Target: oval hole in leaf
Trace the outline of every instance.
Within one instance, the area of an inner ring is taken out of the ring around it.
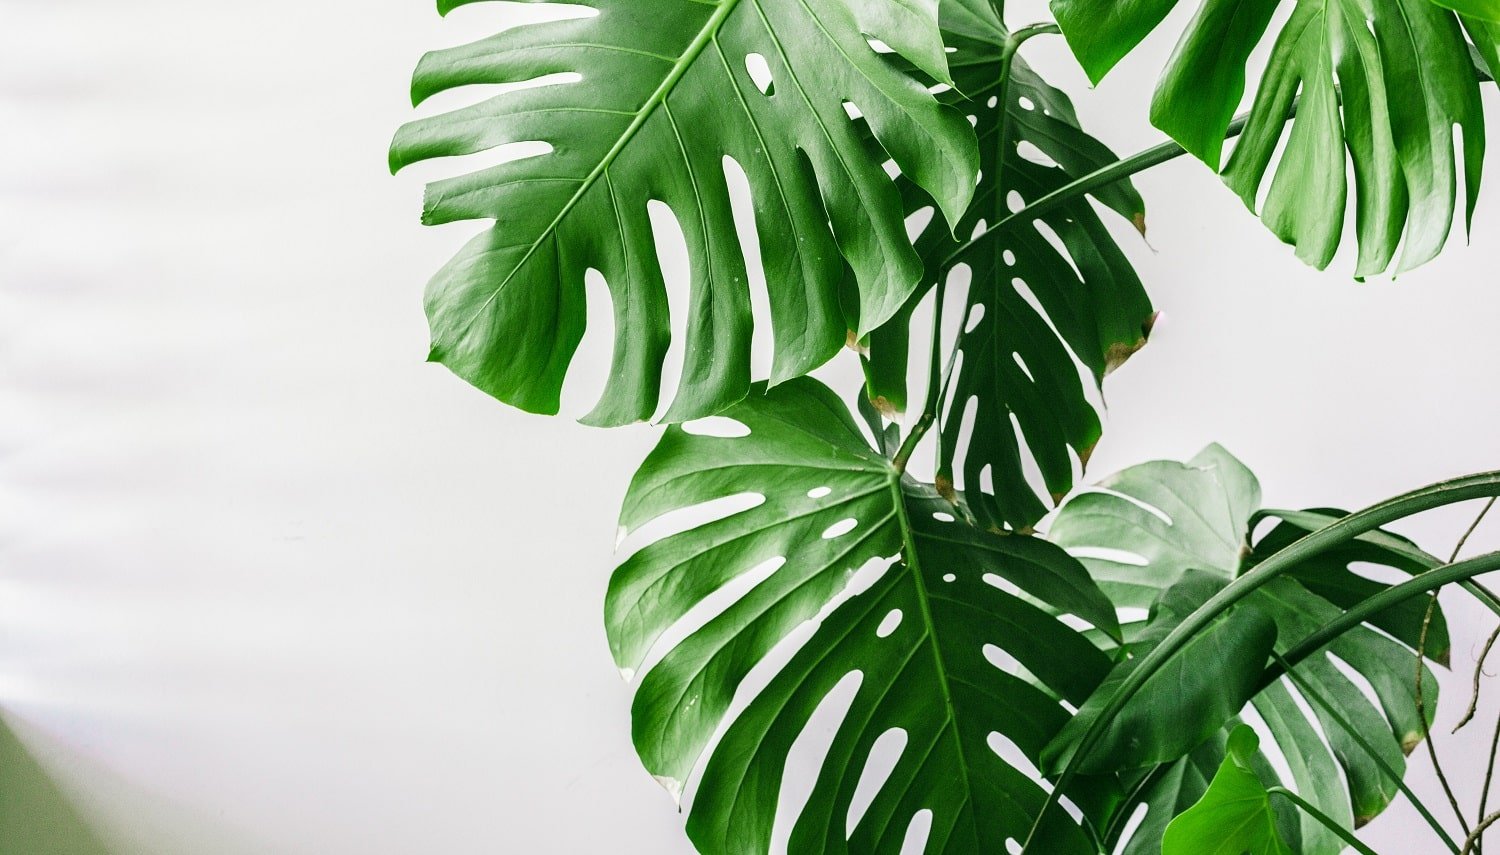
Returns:
[[[746,54],[745,61],[746,70],[755,86],[763,95],[770,96],[774,95],[774,81],[768,64],[764,56],[759,53]]]
[[[846,822],[846,840],[850,837],[899,762],[908,742],[908,734],[903,728],[893,728],[881,734],[873,744],[851,800]]]

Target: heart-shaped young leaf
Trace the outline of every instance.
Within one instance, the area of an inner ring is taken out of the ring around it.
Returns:
[[[1308,0],[1296,3],[1276,36],[1241,139],[1223,170],[1225,180],[1253,211],[1263,190],[1262,219],[1279,238],[1296,246],[1299,258],[1322,269],[1330,262],[1340,242],[1350,189],[1346,175],[1352,164],[1358,256],[1357,277],[1388,270],[1399,244],[1403,248],[1398,270],[1408,270],[1435,257],[1450,233],[1459,180],[1455,162],[1455,125],[1462,131],[1463,181],[1471,220],[1482,171],[1485,132],[1476,72],[1457,16],[1427,0]],[[1228,125],[1244,94],[1249,56],[1265,35],[1278,6],[1277,0],[1207,0],[1188,26],[1161,77],[1151,107],[1151,121],[1218,171]],[[1068,42],[1091,78],[1097,82],[1174,9],[1177,0],[1052,0],[1051,6]],[[1284,151],[1274,171],[1270,161],[1285,136]]]
[[[1266,787],[1253,766],[1259,753],[1259,739],[1251,728],[1240,724],[1230,733],[1223,762],[1200,801],[1172,821],[1163,836],[1161,855],[1293,855],[1294,851],[1282,838],[1278,830],[1278,819]]]
[[[743,396],[749,386],[750,282],[728,181],[739,170],[749,181],[774,335],[773,382],[801,375],[835,354],[854,324],[863,335],[896,312],[921,280],[922,266],[905,234],[900,198],[882,165],[888,158],[935,199],[947,220],[956,223],[972,196],[977,165],[974,134],[960,113],[936,102],[924,83],[948,78],[933,2],[864,3],[853,0],[596,0],[590,15],[512,28],[480,42],[429,53],[412,80],[414,101],[469,85],[538,81],[547,85],[513,89],[467,107],[410,122],[397,133],[389,154],[393,169],[430,158],[472,154],[512,142],[545,141],[552,151],[428,185],[423,220],[431,224],[476,218],[497,221],[437,274],[427,292],[433,358],[485,392],[527,410],[556,413],[564,375],[585,328],[585,274],[601,273],[614,303],[615,346],[610,386],[586,422],[613,425],[650,418],[657,408],[662,364],[671,337],[667,301],[648,203],[665,203],[686,238],[691,277],[681,380],[667,420],[708,414]],[[855,275],[854,321],[847,321],[839,297],[847,268]],[[874,157],[850,118],[851,108],[861,114],[882,148]],[[879,39],[917,70],[910,74],[871,47]],[[574,83],[539,79],[560,73],[580,75]],[[440,0],[443,12],[478,0]]]
[[[1117,632],[1111,607],[1080,565],[1058,548],[1036,538],[993,535],[955,520],[947,503],[902,476],[868,445],[840,400],[816,381],[801,378],[752,395],[724,412],[743,436],[707,436],[671,427],[632,482],[621,521],[628,532],[659,519],[687,529],[652,541],[623,561],[611,581],[606,607],[607,633],[617,662],[627,674],[640,673],[633,708],[635,746],[648,770],[678,796],[689,795],[687,832],[703,853],[766,851],[777,829],[778,804],[801,794],[781,819],[788,852],[898,852],[909,834],[926,834],[925,853],[994,853],[1026,835],[1047,796],[1035,773],[1040,751],[1106,674],[1110,660],[1065,618],[1069,614],[1112,635]],[[1040,831],[1050,853],[1097,853],[1089,833],[1061,812]],[[813,772],[799,781],[792,767]]]
[[[1159,461],[1127,469],[1067,502],[1050,528],[1049,538],[1079,557],[1120,611],[1127,644],[1140,636],[1144,612],[1163,591],[1177,584],[1190,570],[1207,571],[1225,583],[1299,534],[1292,522],[1284,523],[1250,548],[1250,521],[1260,505],[1259,483],[1241,463],[1218,446],[1210,446],[1187,464]],[[1297,666],[1297,679],[1330,703],[1337,715],[1298,696],[1301,690],[1285,681],[1273,682],[1251,700],[1287,759],[1294,779],[1287,783],[1344,828],[1355,828],[1383,810],[1399,789],[1385,769],[1404,770],[1404,755],[1416,745],[1423,731],[1413,687],[1421,623],[1402,605],[1345,634]],[[1243,601],[1276,623],[1278,651],[1284,651],[1343,613],[1343,607],[1387,586],[1354,572],[1357,564],[1365,561],[1408,574],[1432,566],[1406,541],[1379,531],[1317,556],[1287,576],[1272,581]],[[1159,812],[1183,801],[1165,774],[1144,779],[1126,813],[1140,802]],[[1298,852],[1337,853],[1344,844],[1319,823],[1303,817]],[[1449,641],[1441,611],[1435,612],[1423,653],[1432,661],[1445,662]],[[1424,707],[1429,723],[1437,700],[1437,681],[1425,673]],[[1145,825],[1123,851],[1131,854],[1152,852],[1157,842],[1144,837]],[[1379,704],[1370,703],[1361,684],[1368,684]],[[1329,787],[1326,782],[1343,778],[1345,788]],[[1318,518],[1316,513],[1299,519],[1305,526]],[[1267,512],[1297,520],[1298,514]]]
[[[1085,391],[1144,345],[1154,312],[1137,276],[1089,201],[1083,197],[1034,217],[1011,218],[1016,206],[1030,203],[1117,159],[1107,147],[1082,131],[1070,100],[1016,57],[1004,60],[1008,35],[984,0],[947,0],[941,9],[956,87],[938,97],[973,118],[980,140],[981,178],[974,202],[952,233],[931,220],[916,239],[930,288],[966,267],[970,281],[957,342],[955,368],[939,410],[941,484],[957,483],[964,491],[969,509],[983,525],[1027,530],[1073,485],[1074,457],[1086,462],[1101,433],[1100,419]],[[906,406],[907,347],[914,299],[903,312],[869,338],[868,393],[889,411]],[[1127,180],[1097,189],[1095,199],[1143,229],[1145,204]],[[898,178],[908,215],[931,212],[932,202],[919,186]],[[1040,495],[1026,477],[1026,458],[1033,458],[1042,481]]]

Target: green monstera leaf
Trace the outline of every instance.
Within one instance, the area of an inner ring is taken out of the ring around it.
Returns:
[[[1451,230],[1460,170],[1471,220],[1482,172],[1485,132],[1476,73],[1458,15],[1427,0],[1312,0],[1296,4],[1276,35],[1241,139],[1222,170],[1226,182],[1253,210],[1264,189],[1261,218],[1279,238],[1296,246],[1299,258],[1322,269],[1331,261],[1341,239],[1346,207],[1352,194],[1358,243],[1357,277],[1388,270],[1400,245],[1399,270],[1409,270],[1435,257]],[[1278,7],[1278,0],[1206,0],[1184,32],[1160,80],[1151,107],[1151,121],[1218,171],[1229,123],[1244,94],[1250,54],[1265,36]],[[1174,9],[1177,0],[1052,0],[1051,7],[1072,49],[1096,83]],[[1462,130],[1462,168],[1455,166],[1455,127]],[[1471,20],[1465,20],[1478,44],[1486,39]],[[1285,149],[1273,170],[1270,162],[1284,138]],[[1346,174],[1352,165],[1353,194]]]
[[[927,853],[1002,853],[1026,836],[1048,795],[1035,772],[1040,752],[1108,671],[1111,660],[1083,634],[1077,620],[1115,636],[1114,610],[1077,561],[1039,538],[995,535],[958,521],[931,489],[911,482],[869,445],[842,402],[818,382],[801,378],[752,395],[724,412],[731,436],[695,433],[696,424],[670,428],[632,482],[622,517],[623,529],[650,541],[623,561],[610,581],[605,621],[616,662],[636,683],[633,711],[635,745],[647,769],[687,804],[687,833],[704,853],[764,852],[778,833],[791,853],[893,852],[920,838]],[[1097,853],[1089,829],[1059,811],[1038,833],[1052,853]],[[679,530],[651,539],[642,527],[668,523]],[[804,781],[787,770],[812,767]],[[822,748],[799,755],[808,741]]]
[[[417,103],[442,91],[481,84],[540,82],[401,127],[389,151],[392,169],[431,158],[471,154],[514,142],[545,141],[550,152],[429,184],[422,218],[428,224],[486,218],[496,221],[436,275],[427,292],[433,358],[487,393],[529,411],[556,413],[565,372],[584,331],[586,273],[600,273],[614,303],[615,343],[610,385],[586,422],[609,425],[649,419],[658,407],[663,360],[671,337],[667,297],[649,207],[654,200],[668,206],[686,241],[691,271],[681,378],[667,420],[710,414],[746,394],[750,381],[751,282],[738,231],[751,225],[733,212],[729,178],[736,169],[748,180],[774,338],[773,382],[801,375],[834,355],[853,327],[865,334],[897,312],[922,278],[922,265],[905,234],[900,197],[883,166],[888,159],[933,197],[949,222],[956,222],[972,196],[977,165],[974,133],[961,114],[934,99],[927,85],[949,78],[933,3],[836,0],[599,0],[581,17],[515,27],[476,43],[429,53],[417,68],[411,89]],[[850,117],[859,114],[881,147],[874,157]],[[876,39],[909,63],[910,71],[875,49]],[[439,0],[443,12],[477,0]],[[848,270],[855,296],[840,304]],[[580,76],[575,82],[541,79],[561,72]]]
[[[1088,199],[1081,197],[1035,216],[1014,216],[1016,209],[1118,159],[1107,147],[1081,130],[1070,99],[1010,52],[1010,36],[984,0],[948,0],[941,8],[956,86],[938,97],[973,118],[980,139],[981,179],[973,202],[953,233],[930,219],[914,242],[924,262],[928,287],[949,282],[961,269],[969,280],[953,373],[936,414],[940,430],[939,484],[963,489],[968,510],[986,527],[1028,530],[1073,483],[1076,459],[1085,463],[1101,435],[1100,417],[1085,391],[1144,345],[1154,313],[1140,280]],[[870,396],[888,411],[906,408],[907,348],[914,302],[870,338],[867,373]],[[1145,204],[1127,180],[1097,189],[1097,201],[1143,229]],[[931,214],[933,203],[918,185],[898,178],[908,215]],[[1027,479],[1028,458],[1034,462],[1042,483],[1034,486]]]
[[[1383,810],[1397,793],[1405,755],[1418,744],[1424,730],[1413,691],[1423,603],[1398,604],[1341,636],[1297,666],[1295,679],[1262,683],[1267,649],[1245,656],[1211,656],[1213,667],[1175,669],[1186,694],[1222,692],[1228,705],[1164,705],[1142,692],[1131,704],[1154,722],[1154,733],[1200,734],[1204,727],[1222,726],[1225,712],[1245,702],[1261,718],[1287,762],[1293,780],[1283,782],[1344,828],[1356,828]],[[1073,498],[1062,508],[1049,531],[1048,538],[1079,558],[1118,608],[1127,648],[1137,658],[1182,616],[1246,570],[1327,519],[1328,512],[1260,512],[1287,519],[1250,546],[1251,528],[1260,506],[1260,486],[1250,471],[1221,447],[1211,446],[1187,464],[1159,461],[1126,469]],[[1287,575],[1270,581],[1235,608],[1264,616],[1275,628],[1275,652],[1286,651],[1387,585],[1368,577],[1364,565],[1380,565],[1388,573],[1413,574],[1441,564],[1396,536],[1378,530],[1314,556]],[[1097,746],[1088,759],[1091,770],[1119,769],[1133,795],[1105,825],[1118,835],[1123,825],[1118,819],[1145,803],[1148,815],[1123,852],[1154,853],[1166,820],[1204,792],[1202,770],[1218,763],[1212,751],[1195,751],[1175,762],[1152,767],[1130,740],[1117,738]],[[1337,853],[1344,844],[1329,828],[1305,815],[1300,826],[1285,831],[1299,853]],[[1430,624],[1423,652],[1435,662],[1446,662],[1449,644],[1446,624],[1439,610]],[[1437,682],[1428,673],[1425,680],[1425,711],[1429,724],[1437,698]],[[1048,758],[1066,757],[1076,724],[1047,750]],[[1166,617],[1151,608],[1168,593],[1184,599]],[[1130,666],[1128,660],[1110,676],[1115,683]]]

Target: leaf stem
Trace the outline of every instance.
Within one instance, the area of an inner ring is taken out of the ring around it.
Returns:
[[[1423,679],[1426,671],[1425,650],[1431,621],[1438,603],[1438,592],[1434,591],[1430,596],[1428,605],[1424,615],[1416,651],[1415,702],[1425,747],[1437,778],[1463,834],[1467,836],[1470,832],[1470,827],[1439,758],[1435,745],[1431,737],[1423,691]],[[1452,554],[1456,557],[1462,545],[1461,541]],[[1485,510],[1494,502],[1492,498]]]
[[[1347,830],[1311,804],[1293,792],[1281,786],[1274,786],[1267,789],[1267,793],[1282,796],[1339,837],[1352,848],[1363,855],[1378,855],[1375,851],[1363,843],[1351,832]]]
[[[1500,627],[1497,627],[1488,638],[1477,659],[1472,679],[1472,691],[1471,700],[1465,714],[1451,731],[1455,733],[1470,722],[1477,712],[1484,664],[1490,652],[1500,638]]]
[[[1497,722],[1489,751],[1485,777],[1481,792],[1478,810],[1478,815],[1484,817],[1496,765],[1497,749],[1500,749],[1500,721]],[[1487,818],[1481,819],[1471,835],[1474,841],[1473,846],[1476,851],[1482,851],[1482,833],[1487,827],[1489,823]],[[1466,848],[1469,846],[1466,840]]]
[[[1464,835],[1470,835],[1470,826],[1459,803],[1454,790],[1439,758],[1435,744],[1431,736],[1423,690],[1424,675],[1427,670],[1424,659],[1431,620],[1437,608],[1440,589],[1431,594],[1423,619],[1416,653],[1414,697],[1426,750],[1439,783]],[[1456,542],[1449,559],[1449,564],[1455,563],[1469,538],[1481,523],[1496,501],[1496,497],[1491,497],[1483,506],[1472,522]],[[1480,814],[1484,813],[1481,805]],[[1477,701],[1477,686],[1475,696]]]

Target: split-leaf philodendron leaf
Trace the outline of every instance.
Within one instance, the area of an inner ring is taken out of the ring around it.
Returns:
[[[1015,57],[1007,73],[1003,53],[1008,35],[985,0],[950,0],[941,6],[955,88],[938,97],[973,119],[980,139],[981,180],[972,205],[953,232],[931,219],[915,241],[926,267],[926,287],[948,282],[958,268],[968,267],[969,284],[957,342],[959,356],[940,411],[940,479],[961,486],[969,510],[984,527],[1026,529],[1048,511],[1049,499],[1072,489],[1075,457],[1086,462],[1101,433],[1100,419],[1082,384],[1095,384],[1144,344],[1154,311],[1138,277],[1088,199],[1080,198],[1041,214],[1007,221],[1017,206],[1029,203],[1117,159],[1107,147],[1081,130],[1070,99]],[[906,407],[907,345],[914,302],[870,338],[867,374],[870,396],[896,410]],[[1145,203],[1127,180],[1095,190],[1098,201],[1142,228]],[[919,187],[903,177],[898,179],[908,214],[931,213],[932,201]],[[1029,452],[1044,483],[1041,496],[1027,481],[1024,462]]]
[[[1260,488],[1253,474],[1224,449],[1212,445],[1187,464],[1158,461],[1123,470],[1066,503],[1049,529],[1049,539],[1078,556],[1118,608],[1127,647],[1137,654],[1170,627],[1145,621],[1146,612],[1168,591],[1190,592],[1179,585],[1194,574],[1208,574],[1222,585],[1329,517],[1324,513],[1262,512],[1288,519],[1250,546],[1251,522],[1260,505]],[[1380,765],[1403,772],[1405,755],[1419,743],[1423,728],[1413,692],[1423,604],[1400,605],[1343,635],[1296,667],[1296,679],[1333,706],[1337,714],[1307,700],[1293,681],[1277,679],[1249,700],[1286,758],[1294,780],[1283,782],[1344,827],[1356,828],[1386,808],[1398,789]],[[1354,571],[1360,563],[1377,564],[1409,575],[1441,563],[1387,532],[1374,532],[1320,554],[1256,591],[1235,609],[1250,609],[1268,618],[1276,628],[1275,650],[1287,650],[1385,585]],[[1120,808],[1126,816],[1140,802],[1148,805],[1147,818],[1124,851],[1133,855],[1154,854],[1167,819],[1202,794],[1202,770],[1219,762],[1211,752],[1124,777],[1136,780],[1133,800]],[[1196,675],[1225,687],[1250,685],[1264,670],[1264,656],[1248,662],[1220,656]],[[1306,818],[1287,834],[1299,853],[1338,853],[1344,844],[1323,825]],[[1170,726],[1196,733],[1210,713],[1222,717],[1224,711],[1184,704],[1154,707],[1158,730]],[[1141,754],[1127,740],[1117,740],[1091,751],[1091,769],[1138,767]],[[1423,651],[1433,661],[1446,662],[1449,644],[1443,614],[1435,611]],[[1437,681],[1425,674],[1425,710],[1429,723],[1437,701]],[[1048,749],[1048,757],[1067,756],[1069,733]],[[1184,615],[1194,607],[1191,603],[1174,606],[1172,613]],[[1362,684],[1370,687],[1379,705],[1366,698]],[[1227,676],[1225,667],[1255,672]],[[1370,756],[1362,742],[1379,752],[1379,762]],[[1214,591],[1199,590],[1200,603]]]
[[[565,72],[580,79],[505,91],[479,103],[411,122],[398,132],[389,153],[392,168],[431,158],[471,154],[514,142],[543,141],[552,151],[429,184],[422,218],[430,225],[477,218],[496,221],[437,274],[426,293],[434,359],[500,400],[535,412],[556,413],[563,379],[585,327],[585,274],[598,270],[614,304],[615,345],[609,385],[587,422],[610,425],[652,418],[661,395],[661,369],[671,336],[667,297],[648,206],[654,200],[670,208],[686,240],[690,271],[681,380],[666,419],[672,421],[709,414],[742,397],[750,384],[751,284],[731,197],[730,175],[742,170],[750,188],[774,342],[773,382],[802,375],[834,355],[853,327],[862,335],[893,316],[922,279],[922,265],[905,234],[900,196],[882,165],[888,159],[933,197],[949,222],[957,222],[973,194],[977,164],[974,133],[960,113],[937,102],[927,84],[949,78],[932,0],[870,3],[853,0],[597,0],[583,16],[515,27],[476,43],[432,52],[422,59],[412,82],[415,102],[460,86],[527,82]],[[872,130],[881,150],[873,156],[850,117],[852,107]],[[916,69],[912,74],[871,46],[878,39]],[[858,297],[841,306],[846,271],[851,271]],[[440,0],[443,12],[477,0]]]
[[[1398,269],[1407,270],[1434,258],[1450,233],[1460,177],[1455,164],[1455,127],[1461,130],[1462,178],[1471,222],[1482,170],[1485,134],[1476,72],[1465,37],[1465,25],[1481,51],[1495,52],[1491,31],[1426,0],[1304,0],[1290,4],[1290,15],[1277,32],[1242,136],[1222,171],[1226,182],[1253,210],[1266,184],[1260,216],[1278,237],[1296,246],[1299,258],[1322,269],[1331,261],[1340,241],[1349,195],[1346,159],[1352,165],[1358,276],[1385,271],[1402,245]],[[1227,128],[1244,94],[1251,51],[1261,42],[1278,10],[1278,0],[1206,0],[1184,32],[1160,80],[1152,102],[1151,121],[1218,171]],[[1166,17],[1177,0],[1051,0],[1053,13],[1086,72],[1096,83]],[[1284,136],[1286,146],[1277,166],[1271,170],[1272,157]]]
[[[1025,838],[1047,795],[1035,778],[1039,753],[1109,670],[1110,661],[1066,615],[1115,635],[1114,611],[1080,565],[1060,549],[1035,537],[993,535],[954,519],[951,506],[901,474],[869,445],[839,398],[813,379],[799,379],[751,395],[725,412],[744,436],[710,436],[671,427],[632,482],[621,521],[628,532],[668,515],[689,528],[650,542],[624,560],[611,581],[605,610],[609,641],[620,668],[638,679],[633,707],[635,745],[646,767],[675,794],[689,796],[687,832],[704,853],[765,852],[772,838],[791,756],[806,739],[820,745],[803,807],[787,819],[788,852],[896,852],[909,834],[925,834],[927,853],[996,853]],[[1048,853],[1096,853],[1090,833],[1061,811],[1040,830]]]

